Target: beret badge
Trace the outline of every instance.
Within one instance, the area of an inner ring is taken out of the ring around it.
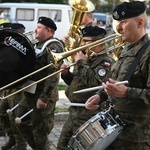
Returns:
[[[146,11],[146,6],[144,2],[138,1],[133,1],[131,2],[124,2],[120,4],[114,8],[113,13],[113,18],[116,20],[122,20],[130,18],[136,17],[140,15]]]
[[[125,12],[123,11],[121,13],[123,17],[125,14]]]
[[[116,10],[113,14],[113,15],[115,19],[119,19],[119,16],[117,11]]]

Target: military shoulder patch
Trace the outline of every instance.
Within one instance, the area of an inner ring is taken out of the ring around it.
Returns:
[[[98,72],[99,75],[101,76],[105,76],[106,74],[106,70],[104,69],[100,69]]]

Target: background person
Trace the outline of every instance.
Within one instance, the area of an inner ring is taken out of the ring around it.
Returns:
[[[86,54],[84,55],[81,51],[77,53],[74,57],[76,64],[76,65],[72,74],[68,69],[65,69],[68,66],[64,64],[60,67],[65,71],[62,71],[62,78],[68,86],[65,92],[66,95],[70,101],[70,102],[77,103],[85,103],[88,97],[90,97],[93,93],[93,92],[86,94],[85,93],[81,94],[73,94],[74,91],[82,89],[89,87],[97,86],[103,82],[107,81],[108,78],[110,74],[110,70],[111,64],[113,61],[112,57],[105,53],[106,54],[98,54],[102,51],[105,51],[105,44],[104,44],[93,47],[90,52],[92,52],[93,55],[90,57],[88,49],[86,50]],[[80,126],[89,119],[100,111],[100,109],[95,111],[90,111],[88,110],[84,107],[75,107],[71,106],[69,109],[69,116],[63,127],[58,143],[57,148],[57,150],[66,150],[67,148],[68,143],[71,137]],[[83,39],[83,45],[87,44],[105,37],[106,33],[107,32],[103,29],[96,26],[89,26],[82,29]]]
[[[56,102],[58,99],[58,91],[59,75],[55,75],[47,79],[42,82],[38,83],[36,89],[35,93],[24,92],[22,96],[22,98],[20,104],[23,107],[19,107],[18,110],[17,117],[19,117],[31,109],[34,109],[34,111],[23,119],[21,124],[17,124],[20,131],[32,149],[37,150],[45,150],[49,149],[48,136],[54,125],[54,114]],[[37,28],[35,30],[35,38],[39,41],[35,46],[36,57],[35,70],[39,69],[50,63],[54,63],[52,56],[50,54],[51,51],[59,52],[63,52],[63,48],[59,41],[56,42],[52,41],[50,43],[43,51],[41,50],[44,44],[49,40],[54,40],[54,36],[55,32],[57,29],[56,25],[52,19],[45,17],[40,17],[38,20],[37,24]],[[50,66],[50,67],[39,72],[31,77],[32,82],[33,81],[37,81],[48,75],[49,75],[57,71],[58,68],[53,67],[55,66]]]
[[[85,12],[83,16],[82,20],[80,24],[81,29],[87,26],[92,26],[97,25],[97,21],[95,20],[93,20],[93,13],[91,12]],[[64,44],[64,46],[67,41],[69,37],[68,35],[67,35],[63,37],[62,40],[62,41]],[[75,40],[77,40],[76,38]]]
[[[125,123],[125,127],[114,143],[107,148],[109,150],[149,150],[150,148],[150,96],[150,46],[147,47],[138,64],[135,69],[129,69],[134,60],[137,56],[138,52],[142,50],[141,48],[148,42],[150,42],[149,39],[147,32],[146,34],[147,20],[146,7],[145,3],[138,1],[134,1],[132,2],[124,2],[117,6],[113,11],[113,18],[118,21],[117,27],[117,31],[122,35],[122,39],[127,43],[122,52],[117,62],[113,66],[111,70],[112,72],[111,78],[107,82],[102,84],[105,91],[99,90],[98,94],[97,94],[89,98],[86,103],[88,109],[95,109],[99,107],[99,103],[107,99],[107,95],[109,96],[109,100],[115,104],[114,109],[123,121]],[[123,81],[128,73],[133,70],[133,74],[129,80],[129,85],[120,85],[116,86],[114,83],[118,81]]]
[[[97,24],[97,22],[93,22],[96,20],[93,21],[93,13],[91,12],[85,12],[82,19],[80,26],[83,28],[87,26],[92,26]]]
[[[12,108],[17,104],[20,102],[21,98],[21,94],[19,93],[20,94],[16,94],[9,98],[2,100],[0,100],[0,123],[2,127],[2,128],[8,136],[9,137],[7,142],[0,148],[3,150],[26,150],[26,142],[22,136],[18,131],[15,125],[14,118],[15,120],[14,116],[15,110],[12,115],[8,116],[8,114],[6,112],[7,110]],[[23,33],[25,32],[25,26],[23,24],[17,23],[4,23],[0,25],[0,29],[1,27],[3,29],[8,28],[19,31]],[[6,96],[20,89],[21,85],[21,84],[19,85],[15,85],[17,86],[10,87],[5,90],[4,90],[1,92],[2,96]]]

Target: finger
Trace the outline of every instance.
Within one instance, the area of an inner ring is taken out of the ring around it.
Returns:
[[[108,82],[113,84],[117,82],[111,78],[110,77],[108,81],[110,81]]]

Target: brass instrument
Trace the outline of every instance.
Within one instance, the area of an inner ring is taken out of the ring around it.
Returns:
[[[85,12],[91,12],[95,10],[95,6],[94,5],[91,1],[87,0],[69,0],[69,3],[70,5],[73,9],[73,13],[72,20],[68,35],[69,36],[65,44],[66,45],[65,50],[68,51],[69,51],[80,46],[81,44],[82,39],[81,32],[81,26],[80,26],[83,16]],[[73,58],[73,56],[71,56],[70,61],[74,61]]]
[[[115,39],[114,43],[119,45],[123,45],[117,49],[115,49],[115,50],[110,52],[110,53],[116,61],[117,60],[118,60],[119,57],[122,49],[123,49],[125,42],[123,41],[121,35],[120,38],[116,39]],[[114,32],[119,35],[120,35],[119,31],[118,30],[118,21],[114,20],[113,19],[113,24],[112,22]]]
[[[110,53],[115,60],[117,61],[119,57],[124,46],[125,42],[123,42],[122,37],[121,37],[117,39],[116,38],[114,42],[116,46],[117,45],[121,45],[119,47],[112,51],[110,51]]]
[[[4,89],[9,87],[10,86],[19,82],[35,74],[51,66],[55,66],[56,68],[57,64],[55,60],[52,61],[56,64],[51,63],[35,71],[30,73],[30,74],[27,75],[12,82],[0,88],[0,91],[4,90]],[[52,42],[57,42],[63,47],[62,43],[55,39],[51,39],[46,42],[45,43],[42,48],[41,51],[43,51],[46,47],[48,45]],[[54,58],[53,55],[52,58]]]
[[[23,78],[16,80],[19,81],[20,81],[28,77],[32,74],[32,75],[46,68],[51,65],[57,64],[62,60],[72,55],[73,55],[73,54],[86,49],[91,47],[99,45],[110,42],[111,41],[115,39],[120,38],[120,35],[114,34],[111,35],[104,38],[88,44],[74,49],[73,50],[61,53],[56,53],[50,52],[50,56],[51,54],[55,62],[44,67],[39,69],[32,73],[23,77]],[[25,87],[15,92],[10,94],[5,97],[1,97],[1,99],[4,99],[14,95],[15,94],[16,94],[32,86],[33,86],[33,85],[45,80],[50,77],[55,75],[61,72],[61,70],[56,71],[58,72],[52,73],[52,74],[45,77],[29,85],[28,85]],[[13,84],[11,82],[10,84],[3,86],[5,87],[1,87],[0,90],[2,90],[7,87],[16,83],[16,81],[14,81]],[[107,52],[106,50],[105,54]]]
[[[39,40],[34,37],[35,31],[31,30],[33,31],[28,31],[23,34],[28,37],[32,44],[36,44],[38,41]]]
[[[85,49],[99,45],[104,44],[113,40],[117,38],[121,38],[119,37],[121,36],[115,34],[111,35],[102,39],[96,41],[80,47],[72,50],[70,51],[65,52],[61,53],[55,53],[51,52],[50,54],[50,56],[51,54],[55,61],[55,64],[58,63],[65,58],[66,58],[77,52],[81,51]],[[57,71],[37,81],[33,82],[33,83],[26,86],[21,89],[20,88],[17,92],[16,90],[15,92],[10,94],[5,97],[0,98],[3,99],[5,99],[26,89],[47,79],[48,78],[49,78],[61,72],[64,69],[61,69]],[[30,110],[25,114],[19,118],[18,116],[15,120],[17,124],[21,123],[21,119],[22,119],[27,115],[29,114],[34,110],[32,109]],[[9,114],[11,114],[13,110],[19,106],[19,104],[18,104],[12,108],[13,109],[7,110],[8,115]],[[41,69],[34,72],[31,74],[37,73],[39,71],[44,69],[45,68],[41,68]],[[112,50],[116,47],[114,47],[109,50]],[[23,79],[27,77],[26,76],[24,77],[23,78]],[[51,65],[55,65],[53,64],[48,64]],[[74,62],[73,66],[75,64]],[[8,85],[5,86],[8,87]],[[4,87],[0,88],[3,89],[3,88]],[[117,47],[119,46],[118,44]],[[67,66],[70,67],[72,66]],[[47,67],[46,65],[45,67]],[[29,76],[28,74],[27,76]],[[11,83],[10,85],[12,85]],[[20,79],[19,80],[20,82]]]

